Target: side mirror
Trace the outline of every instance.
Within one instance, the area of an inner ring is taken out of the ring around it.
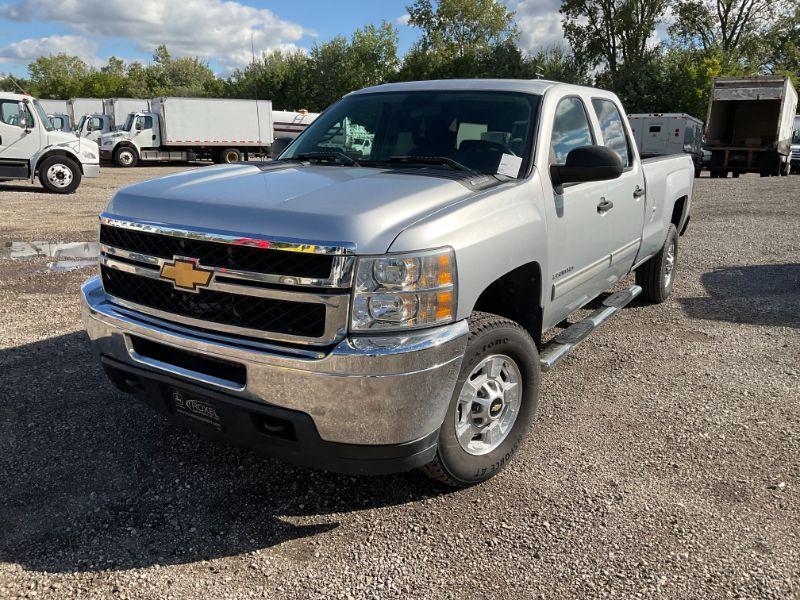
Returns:
[[[141,131],[143,128],[143,123],[141,120],[137,120],[135,124],[135,130],[137,131]]]
[[[272,144],[270,148],[270,158],[276,159],[295,139],[288,137],[281,137],[275,139]]]
[[[693,145],[688,143],[686,144],[684,144],[683,149],[685,153],[693,153]]]
[[[27,110],[26,106],[24,102],[18,102],[18,125],[22,128],[27,130],[29,126],[27,116]]]
[[[568,183],[577,183],[595,181],[610,180],[618,177],[625,171],[620,154],[605,146],[591,145],[573,149],[567,156],[565,165],[551,165],[550,170],[551,179],[554,186],[560,187]]]
[[[94,129],[92,122],[90,119],[87,119],[86,126],[86,131],[88,132],[92,132]]]

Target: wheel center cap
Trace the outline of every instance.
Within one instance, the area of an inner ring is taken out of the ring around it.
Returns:
[[[502,411],[504,405],[502,399],[496,397],[491,403],[489,409],[489,413],[490,417],[494,418],[498,416]]]

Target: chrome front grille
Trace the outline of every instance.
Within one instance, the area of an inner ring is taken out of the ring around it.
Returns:
[[[101,276],[106,294],[116,303],[126,308],[191,327],[247,337],[311,345],[329,345],[343,338],[346,332],[354,262],[353,247],[345,244],[322,245],[291,240],[279,240],[222,234],[126,221],[103,214],[101,218],[100,247]],[[196,289],[183,288],[168,275],[176,260],[191,263],[198,273],[211,273]]]

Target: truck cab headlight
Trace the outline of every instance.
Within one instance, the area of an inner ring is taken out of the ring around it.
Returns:
[[[454,321],[456,308],[457,276],[454,252],[450,247],[422,252],[376,257],[363,257],[358,259],[350,329],[356,331],[413,329],[447,323]]]

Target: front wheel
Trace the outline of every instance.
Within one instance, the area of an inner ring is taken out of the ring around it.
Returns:
[[[665,241],[660,251],[643,265],[636,270],[636,284],[642,287],[642,299],[654,303],[661,303],[667,300],[673,289],[678,255],[678,234],[674,225],[670,224]]]
[[[470,335],[456,386],[444,421],[439,431],[437,452],[433,460],[422,468],[427,475],[439,481],[455,487],[467,487],[487,480],[496,474],[509,462],[526,437],[536,415],[540,382],[540,369],[537,349],[530,335],[518,323],[490,313],[475,312],[469,319]]]
[[[139,159],[138,154],[135,149],[127,146],[123,146],[115,150],[113,156],[115,165],[122,168],[136,167]]]
[[[76,163],[68,157],[56,155],[46,158],[39,167],[39,178],[40,182],[45,189],[53,193],[62,194],[68,194],[74,192],[78,187],[81,181],[81,173],[80,169]]]

